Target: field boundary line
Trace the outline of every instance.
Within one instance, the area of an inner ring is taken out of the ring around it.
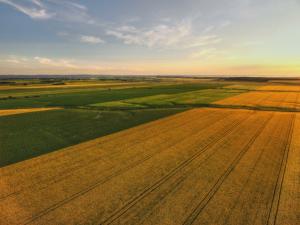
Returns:
[[[233,205],[230,210],[230,213],[228,214],[224,224],[226,224],[228,220],[232,213],[232,212],[236,207],[237,203],[238,203],[243,192],[247,186],[250,180],[251,176],[254,172],[254,167],[255,169],[257,165],[260,161],[264,153],[264,150],[261,150],[259,153],[259,154],[248,176],[248,177],[242,186],[242,187]],[[272,141],[270,139],[265,143],[266,145],[268,144]],[[271,116],[274,117],[274,114]]]
[[[220,176],[218,180],[206,195],[200,202],[196,207],[192,213],[187,218],[184,222],[183,225],[189,225],[193,224],[201,212],[207,205],[214,195],[219,189],[228,176],[229,176],[243,157],[248,151],[251,147],[253,143],[257,140],[261,133],[272,118],[273,116],[269,117],[260,128],[249,141],[248,143],[240,152],[229,166],[223,175]]]
[[[300,113],[300,109],[288,108],[282,107],[264,106],[257,106],[239,105],[229,105],[215,104],[210,104],[203,106],[200,105],[197,107],[202,108],[200,107],[211,108],[223,109],[236,110],[250,110],[257,111],[272,112],[291,113]]]
[[[276,182],[276,185],[274,189],[271,205],[268,215],[267,225],[272,225],[276,224],[277,216],[278,211],[280,202],[281,195],[283,183],[286,171],[290,149],[293,133],[294,126],[296,115],[292,113],[292,117],[290,121],[289,131],[287,136],[286,143],[285,151],[280,164],[280,167]]]

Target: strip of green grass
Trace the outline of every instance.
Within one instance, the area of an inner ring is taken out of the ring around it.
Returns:
[[[84,91],[85,92],[68,93],[60,94],[44,95],[27,98],[23,98],[0,100],[0,109],[30,108],[37,107],[51,107],[55,106],[64,107],[75,107],[98,103],[113,101],[118,101],[133,98],[143,97],[161,94],[172,94],[188,92],[198,90],[216,88],[224,86],[218,83],[200,83],[198,84],[189,84],[167,85],[155,86],[151,87],[135,88],[118,89],[104,90],[93,90],[88,92]]]
[[[120,101],[116,101],[108,102],[93,104],[90,106],[94,107],[114,109],[147,108],[162,108],[178,106],[195,106],[209,104],[218,100],[240,94],[246,92],[242,90],[218,89],[207,89],[205,90],[201,90],[181,93],[173,94],[162,94],[156,95],[137,98],[127,99]]]
[[[0,167],[25,160],[63,148],[75,144],[109,134],[147,122],[183,111],[182,109],[166,109],[127,111],[101,111],[77,109],[67,109],[54,111],[40,112],[0,117]]]

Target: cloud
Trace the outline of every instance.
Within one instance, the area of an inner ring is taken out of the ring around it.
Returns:
[[[69,33],[65,31],[60,31],[56,33],[57,35],[61,37],[65,37],[69,36]]]
[[[223,40],[219,36],[207,33],[213,30],[213,26],[206,28],[201,32],[193,27],[193,19],[185,19],[178,22],[174,23],[166,21],[149,27],[144,28],[140,28],[130,25],[121,26],[113,28],[107,29],[106,32],[107,35],[112,36],[121,41],[127,45],[134,45],[145,46],[149,48],[170,49],[183,49],[199,47],[200,46],[213,45],[221,42]]]
[[[204,49],[193,53],[190,55],[192,59],[193,58],[201,58],[206,57],[206,58],[214,56],[217,52],[218,51],[214,48],[207,48],[209,49]]]
[[[62,59],[56,59],[56,60],[49,58],[41,57],[38,56],[34,57],[34,60],[40,63],[40,64],[49,66],[53,67],[60,67],[73,68],[77,68],[77,66],[73,64],[70,60]]]
[[[160,24],[147,28],[139,28],[132,26],[122,26],[115,28],[106,30],[106,35],[112,36],[120,40],[125,44],[130,45],[136,45],[145,46],[151,48],[161,48],[180,49],[197,47],[206,45],[215,44],[221,42],[222,40],[221,38],[215,35],[196,35],[192,26],[192,21],[187,19],[174,24],[170,24],[164,23]]]
[[[180,42],[181,39],[187,36],[190,32],[191,27],[189,22],[183,21],[183,22],[173,25],[160,24],[147,29],[139,29],[133,26],[122,26],[115,29],[111,29],[106,32],[107,35],[113,36],[120,40],[124,43],[129,45],[132,44],[150,47],[160,47],[165,46],[165,47],[174,45]]]
[[[0,0],[0,3],[4,3],[9,5],[11,6],[18,11],[19,11],[25,14],[33,19],[48,19],[54,16],[56,14],[48,12],[47,10],[42,3],[38,0],[34,0],[28,1],[24,0],[24,2],[22,3],[17,3],[16,1],[10,0]]]
[[[84,43],[95,44],[101,44],[105,43],[105,41],[98,37],[92,36],[87,36],[83,35],[80,37],[80,41]]]
[[[211,31],[215,29],[215,26],[211,26],[213,25],[207,27],[201,32],[204,33],[210,33]]]
[[[220,27],[222,28],[230,26],[232,24],[231,21],[228,20],[226,21],[221,22]]]
[[[246,41],[241,43],[237,43],[233,45],[235,46],[240,47],[248,47],[259,46],[265,44],[261,41],[255,40],[249,40],[251,41]]]
[[[229,52],[223,49],[218,49],[213,47],[209,47],[207,48],[203,48],[197,51],[195,51],[189,54],[189,58],[194,59],[208,60],[211,59],[218,59],[222,58],[222,60],[230,60],[234,59],[234,56],[230,55]]]
[[[22,62],[17,59],[8,59],[5,61],[9,63],[13,63],[18,64]]]
[[[88,9],[83,5],[69,1],[65,0],[24,0],[20,1],[14,0],[0,0],[0,2],[11,6],[16,10],[28,16],[33,19],[39,20],[54,19],[62,21],[76,22],[80,22],[90,24],[96,23],[95,22],[88,13]]]
[[[29,60],[25,57],[21,57],[13,55],[10,55],[6,60],[5,58],[5,62],[16,64],[22,64],[28,61]]]
[[[189,40],[185,46],[185,48],[192,48],[204,46],[213,45],[217,44],[221,42],[222,42],[222,38],[216,35],[203,35],[205,36],[194,37]]]

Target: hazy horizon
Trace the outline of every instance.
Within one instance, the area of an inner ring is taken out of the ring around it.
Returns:
[[[298,28],[300,19],[300,0],[268,0],[264,1],[254,0],[214,0],[210,1],[196,0],[181,1],[177,0],[152,1],[140,0],[125,0],[120,2],[105,0],[100,1],[86,0],[0,0],[0,75],[58,75],[88,74],[95,75],[182,75],[215,76],[253,76],[300,77],[300,32]]]

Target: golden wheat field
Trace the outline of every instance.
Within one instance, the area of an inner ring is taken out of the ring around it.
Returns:
[[[265,85],[263,86],[258,88],[258,90],[271,91],[292,91],[299,92],[300,90],[300,86],[298,85]]]
[[[243,94],[228,98],[215,102],[215,103],[219,105],[238,106],[242,106],[259,107],[257,108],[264,107],[269,107],[278,109],[300,111],[300,92],[292,91],[256,91],[248,92]]]
[[[247,224],[251,225],[272,224],[297,224],[299,220],[299,162],[300,117],[297,113],[203,108],[204,109],[194,109],[97,139],[66,148],[52,153],[0,168],[0,187],[1,191],[0,202],[0,224],[129,224]]]

